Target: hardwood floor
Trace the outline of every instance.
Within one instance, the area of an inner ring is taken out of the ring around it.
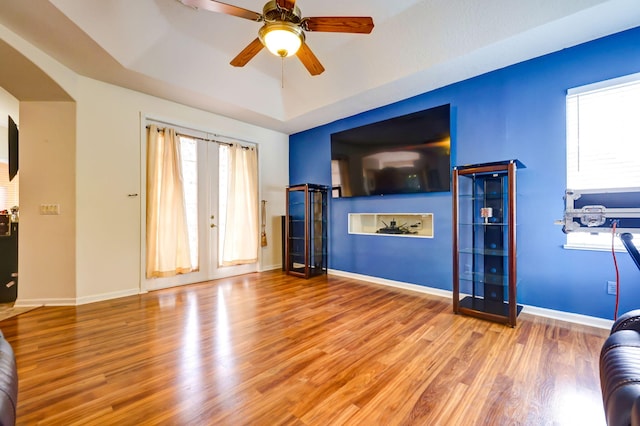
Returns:
[[[607,331],[521,314],[516,329],[469,317],[453,315],[450,300],[331,276],[304,280],[272,271],[74,307],[43,307],[0,322],[0,327],[16,353],[19,375],[18,425],[109,425],[171,424],[180,425],[341,425],[604,425],[598,375],[598,356]]]

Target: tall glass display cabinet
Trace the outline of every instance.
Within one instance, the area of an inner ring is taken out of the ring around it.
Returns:
[[[286,190],[285,248],[285,271],[289,274],[306,278],[325,273],[327,269],[327,208],[328,186],[307,183],[289,186]]]
[[[515,327],[517,316],[523,307],[516,303],[517,281],[516,240],[516,170],[526,167],[516,159],[506,161],[454,167],[453,174],[453,308],[455,313],[465,314],[488,320],[499,322]]]

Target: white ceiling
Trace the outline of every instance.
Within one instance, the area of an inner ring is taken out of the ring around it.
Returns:
[[[307,33],[307,42],[327,71],[313,78],[295,57],[282,61],[264,49],[242,69],[229,66],[229,61],[256,37],[260,24],[245,19],[190,8],[174,0],[1,0],[0,5],[0,23],[79,74],[286,133],[293,133],[384,105],[527,59],[640,25],[640,0],[411,0],[301,0],[297,2],[304,16],[373,16],[375,27],[371,35],[322,33]],[[224,0],[229,3],[262,13],[263,0]]]

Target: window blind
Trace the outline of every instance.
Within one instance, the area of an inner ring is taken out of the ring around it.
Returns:
[[[567,97],[567,188],[572,189],[640,188],[640,75],[637,80],[581,92],[569,93]]]

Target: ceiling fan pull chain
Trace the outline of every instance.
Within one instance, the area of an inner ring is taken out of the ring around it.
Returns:
[[[281,88],[284,89],[284,57],[285,56],[281,57]]]

